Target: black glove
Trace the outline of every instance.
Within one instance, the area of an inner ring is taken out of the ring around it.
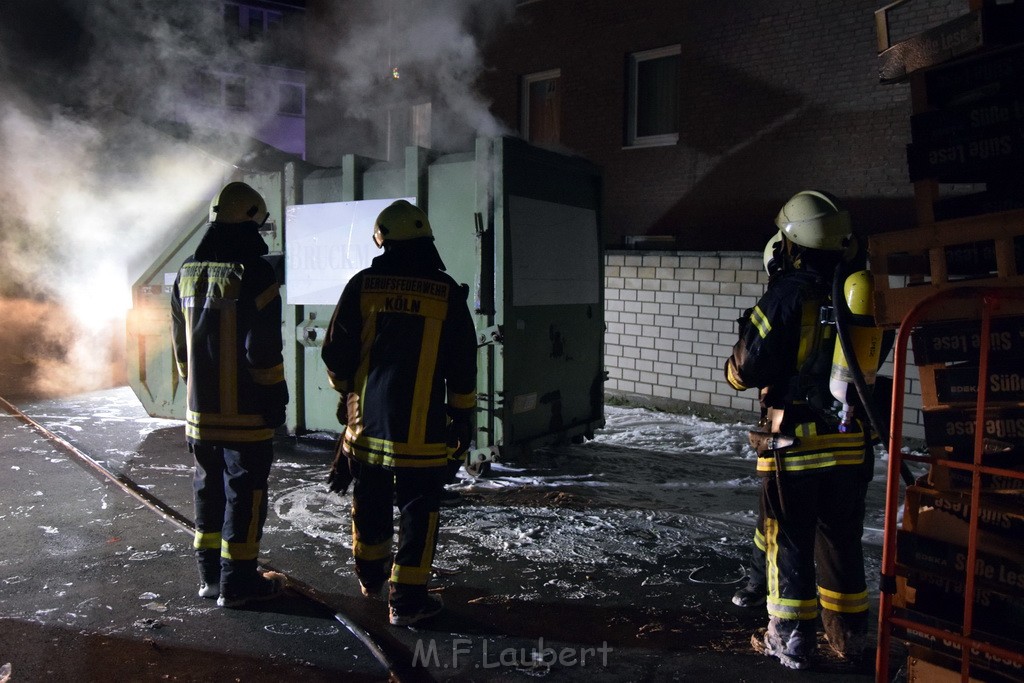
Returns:
[[[738,333],[741,337],[745,335],[746,330],[750,323],[750,317],[753,312],[753,308],[746,308],[740,317],[736,319]]]
[[[276,428],[286,424],[286,407],[289,402],[289,394],[285,382],[267,387],[258,387],[254,397],[257,402],[257,406],[266,426]]]
[[[353,480],[353,476],[350,467],[350,460],[344,449],[344,432],[339,437],[336,448],[334,459],[328,475],[327,482],[329,491],[343,495],[347,492],[349,486]]]
[[[267,426],[275,429],[285,424],[286,420],[286,409],[284,405],[277,408],[265,410],[262,415],[264,421]]]
[[[462,457],[469,448],[472,437],[472,413],[468,410],[449,410],[450,421],[447,428],[447,435],[446,440],[448,448],[453,450],[449,455],[449,460],[461,461]]]

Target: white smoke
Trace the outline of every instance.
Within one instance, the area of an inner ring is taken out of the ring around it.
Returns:
[[[378,139],[395,139],[391,126],[397,125],[390,115],[427,102],[432,106],[431,146],[440,149],[464,149],[475,135],[492,136],[508,133],[507,128],[489,111],[489,103],[474,86],[485,67],[479,41],[513,18],[514,0],[381,0],[373,2],[337,3],[321,35],[322,44],[316,48],[328,54],[333,79],[324,85],[322,95],[336,101],[346,116],[372,123]]]
[[[181,219],[207,200],[250,149],[225,135],[215,154],[199,147],[189,134],[198,125],[224,124],[211,116],[212,108],[187,108],[183,94],[194,90],[198,71],[208,64],[245,64],[260,46],[248,41],[236,47],[225,42],[220,3],[143,0],[134,2],[81,0],[39,4],[62,14],[62,27],[75,29],[50,46],[56,57],[21,37],[19,30],[37,24],[42,17],[25,3],[7,6],[0,18],[0,88],[0,296],[8,303],[0,311],[33,311],[34,319],[0,319],[0,327],[30,330],[15,335],[24,346],[0,357],[0,379],[7,374],[4,363],[36,366],[35,386],[48,394],[110,385],[110,342],[123,344],[125,313],[130,304],[129,266],[143,254],[156,252],[182,228]],[[265,111],[230,122],[237,133],[252,135],[263,122]],[[46,302],[46,307],[13,305],[25,301]]]
[[[247,93],[248,110],[227,114],[223,108],[194,105],[209,84],[200,73],[245,77],[263,61],[261,41],[228,39],[221,2],[188,0],[4,0],[0,5],[0,304],[0,312],[20,311],[0,319],[0,326],[17,325],[12,365],[38,367],[49,392],[104,386],[111,366],[103,351],[112,339],[124,342],[123,318],[129,305],[129,264],[145,261],[182,230],[181,217],[193,213],[232,172],[253,162],[251,140],[277,110],[277,88]],[[391,123],[381,113],[430,102],[431,136],[437,148],[467,149],[476,135],[492,136],[505,133],[474,86],[484,66],[478,41],[511,19],[514,0],[363,0],[319,5],[337,25],[312,49],[304,37],[288,41],[292,50],[307,50],[340,74],[325,85],[344,116],[368,121],[390,135]],[[0,353],[0,381],[6,362]]]

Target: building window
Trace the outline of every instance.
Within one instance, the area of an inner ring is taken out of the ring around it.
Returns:
[[[265,30],[269,33],[273,33],[283,25],[283,14],[272,11],[265,11]]]
[[[672,145],[678,143],[679,123],[679,101],[680,45],[675,45],[631,54],[628,61],[629,84],[628,115],[626,137],[626,146],[643,146]]]
[[[522,81],[522,92],[521,131],[525,139],[534,144],[556,144],[560,142],[561,117],[561,103],[560,70],[556,69],[525,76]]]
[[[279,12],[250,6],[244,4],[227,2],[223,6],[225,25],[228,31],[228,35],[254,39],[260,38],[270,31],[278,27],[283,19],[283,15]]]
[[[279,94],[278,113],[285,115],[300,116],[304,116],[304,89],[302,85],[291,83],[279,83]]]
[[[227,76],[224,81],[224,105],[228,108],[242,110],[246,109],[246,79],[242,76]]]
[[[186,94],[191,101],[202,106],[215,107],[222,107],[222,81],[220,77],[206,70],[196,70],[195,78],[186,85]]]
[[[249,8],[247,21],[243,29],[243,33],[246,37],[255,38],[261,37],[265,30],[265,11],[257,9]]]
[[[188,84],[186,93],[191,103],[204,106],[237,110],[248,110],[252,104],[260,106],[276,106],[276,113],[283,116],[305,117],[305,84],[273,79],[269,76],[257,77],[250,80],[246,75],[201,70],[195,72],[195,78]],[[275,88],[277,100],[273,100]],[[248,101],[251,94],[254,102]]]
[[[238,36],[241,32],[241,9],[238,5],[231,3],[225,3],[223,7],[224,24],[226,33],[229,38]]]

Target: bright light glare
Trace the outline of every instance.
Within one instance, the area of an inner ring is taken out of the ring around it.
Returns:
[[[107,267],[86,279],[76,282],[77,286],[66,294],[65,303],[79,320],[81,327],[94,333],[107,328],[111,322],[125,319],[127,311],[131,306],[131,293],[126,274],[114,267]]]

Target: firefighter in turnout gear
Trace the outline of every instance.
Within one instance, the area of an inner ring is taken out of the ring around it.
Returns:
[[[763,530],[763,521],[759,518],[756,526],[751,549],[750,564],[746,583],[734,593],[731,600],[733,604],[742,607],[758,607],[765,604],[767,592],[767,582],[765,572],[765,548]],[[781,249],[783,242],[780,231],[767,242],[763,252],[763,264],[768,277],[769,288],[781,271],[782,254]],[[746,324],[751,311],[747,311],[737,322],[742,330]],[[767,409],[764,404],[765,391],[761,391],[761,418],[766,417]]]
[[[209,226],[194,254],[181,267],[174,284],[171,303],[173,348],[179,375],[187,385],[186,438],[194,459],[195,548],[201,577],[199,596],[216,599],[220,607],[237,607],[255,600],[272,598],[281,592],[284,577],[276,573],[260,574],[256,566],[267,509],[267,483],[273,457],[272,439],[275,428],[284,424],[288,390],[284,379],[279,284],[273,266],[262,258],[269,250],[258,231],[269,216],[263,197],[245,182],[230,182],[211,201]]]
[[[821,192],[803,191],[786,202],[775,221],[781,233],[779,273],[773,277],[763,296],[740,322],[739,338],[724,368],[727,381],[736,390],[759,388],[763,416],[750,441],[757,452],[757,470],[762,479],[760,515],[766,559],[768,628],[751,640],[755,648],[792,668],[806,668],[816,648],[816,623],[819,611],[829,644],[841,657],[858,658],[865,652],[868,621],[868,603],[861,541],[867,484],[864,465],[871,452],[869,435],[861,421],[853,418],[842,425],[838,407],[828,387],[837,331],[822,312],[829,312],[833,276],[850,241],[850,218],[835,198]]]
[[[382,210],[374,225],[373,240],[385,252],[350,280],[343,291],[330,322],[322,353],[332,386],[341,394],[338,416],[344,430],[328,481],[332,491],[343,492],[352,484],[353,551],[356,574],[363,594],[373,598],[388,584],[391,625],[408,626],[439,613],[443,606],[426,592],[437,539],[440,499],[449,475],[449,461],[460,458],[469,444],[476,405],[476,334],[467,304],[468,286],[457,284],[444,270],[426,213],[403,199]],[[399,509],[398,541],[393,548],[393,506]]]

